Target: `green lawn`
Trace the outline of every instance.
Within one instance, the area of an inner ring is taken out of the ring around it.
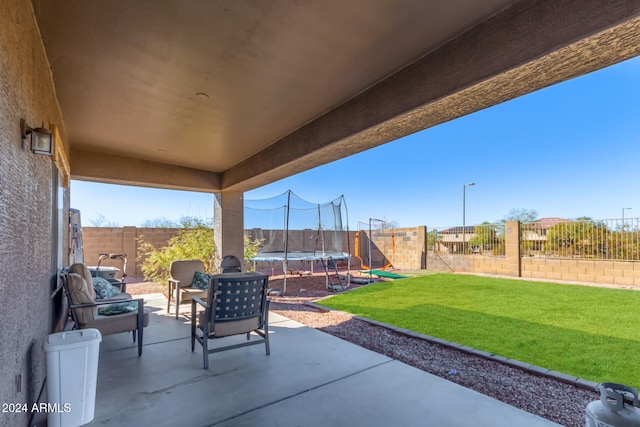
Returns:
[[[612,381],[636,387],[640,386],[640,323],[637,318],[640,311],[640,292],[632,291],[450,274],[434,274],[425,276],[374,284],[323,300],[319,304],[489,352],[597,382]]]

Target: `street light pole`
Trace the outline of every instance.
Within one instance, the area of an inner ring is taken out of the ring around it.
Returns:
[[[625,219],[624,211],[627,210],[631,210],[632,208],[628,207],[630,208],[622,208],[622,231],[624,231]]]
[[[463,235],[462,244],[462,250],[463,254],[466,253],[466,205],[465,207],[466,199],[466,187],[469,186],[473,186],[476,184],[473,182],[466,184],[463,185],[463,224],[462,237]]]

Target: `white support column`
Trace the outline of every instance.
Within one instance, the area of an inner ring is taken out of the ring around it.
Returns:
[[[244,237],[243,192],[227,191],[214,194],[214,240],[216,251],[216,264],[219,266],[223,256],[228,255],[236,255],[240,260],[244,260]]]

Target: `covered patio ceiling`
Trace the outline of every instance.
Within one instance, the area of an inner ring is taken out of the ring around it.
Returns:
[[[182,0],[33,0],[34,10],[51,68],[68,140],[72,179],[213,192],[245,191],[367,149],[472,112],[640,54],[640,1],[470,0],[349,0],[248,0],[234,1]]]

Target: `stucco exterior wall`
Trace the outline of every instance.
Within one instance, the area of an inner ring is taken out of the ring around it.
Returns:
[[[29,147],[23,145],[20,133],[20,119],[24,118],[31,127],[55,125],[64,134],[64,128],[58,106],[51,75],[39,33],[33,17],[31,2],[22,0],[0,0],[3,27],[0,34],[0,293],[2,300],[0,307],[0,403],[36,403],[45,380],[46,370],[43,341],[52,330],[54,321],[52,293],[55,264],[52,255],[52,193],[54,166],[52,158],[33,154]],[[4,413],[0,414],[0,425],[15,426],[28,425],[31,413]],[[64,190],[63,201],[68,204],[68,190]]]

